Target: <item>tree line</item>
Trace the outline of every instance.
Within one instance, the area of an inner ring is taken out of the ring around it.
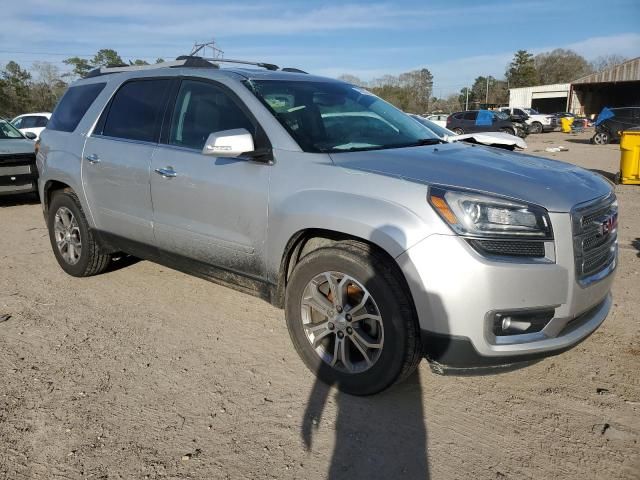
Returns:
[[[34,62],[29,69],[24,68],[14,61],[8,62],[4,67],[0,67],[0,118],[11,118],[22,113],[45,111],[51,112],[67,88],[70,82],[85,75],[94,68],[117,65],[148,65],[147,61],[139,59],[133,59],[125,62],[114,49],[101,49],[90,59],[75,57],[65,59],[63,63],[71,67],[71,71],[62,72],[58,66],[47,62]],[[155,63],[162,63],[164,59],[158,58]]]
[[[525,50],[518,50],[511,61],[506,67],[504,77],[499,79],[492,76],[477,76],[470,87],[462,88],[459,93],[452,94],[444,98],[433,97],[433,75],[426,68],[394,76],[388,75],[366,82],[350,74],[341,75],[340,79],[359,86],[364,87],[403,110],[413,113],[442,112],[451,112],[465,109],[467,105],[471,108],[479,108],[483,106],[508,104],[509,98],[509,89],[513,88],[560,83],[569,83],[591,73],[603,70],[626,61],[624,57],[614,54],[599,57],[591,62],[575,52],[567,49],[557,49],[535,55]],[[420,78],[429,80],[416,81]]]
[[[471,86],[444,98],[433,97],[434,76],[426,67],[396,75],[385,75],[367,82],[351,74],[341,75],[342,80],[368,89],[406,112],[423,113],[439,111],[448,112],[464,109],[468,103],[470,109],[485,105],[499,105],[508,103],[509,88],[532,86],[541,84],[568,83],[592,72],[602,70],[627,60],[619,55],[611,54],[589,62],[585,58],[570,50],[557,49],[535,55],[525,50],[518,50],[506,68],[504,78],[478,76]],[[69,57],[62,62],[71,69],[64,72],[56,65],[46,62],[34,62],[28,70],[12,60],[0,68],[0,117],[11,118],[19,114],[38,111],[52,111],[71,81],[84,76],[94,68],[118,65],[148,65],[148,61],[141,59],[132,59],[125,61],[114,49],[101,49],[91,58]],[[157,58],[155,63],[163,62],[163,58]]]

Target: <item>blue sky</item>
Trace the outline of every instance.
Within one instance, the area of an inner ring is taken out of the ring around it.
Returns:
[[[189,52],[194,42],[214,38],[228,58],[258,59],[286,66],[295,66],[314,73],[331,76],[350,73],[365,79],[426,67],[434,73],[434,93],[439,96],[456,91],[472,82],[477,74],[501,77],[515,50],[524,49],[537,53],[560,47],[573,49],[589,59],[612,52],[630,57],[640,56],[640,0],[599,0],[439,1],[303,1],[230,1],[86,0],[11,0],[0,7],[0,64],[12,59],[27,66],[34,61],[47,61],[59,64],[67,56],[89,56],[100,48],[114,48],[126,59],[141,58],[153,60],[157,57],[170,58]]]

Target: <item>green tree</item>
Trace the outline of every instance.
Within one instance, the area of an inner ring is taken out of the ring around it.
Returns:
[[[571,50],[563,49],[556,49],[552,51],[539,54],[534,57],[534,62],[537,72],[539,82],[544,85],[559,83],[569,83],[592,72],[592,68],[585,58]]]
[[[100,49],[93,58],[91,62],[92,65],[100,67],[104,67],[116,65],[121,65],[125,63],[115,50],[111,49]]]
[[[533,55],[525,50],[518,50],[515,54],[513,59],[507,68],[505,75],[510,88],[533,86],[538,82],[538,78]]]
[[[30,86],[31,74],[14,61],[9,61],[0,74],[0,87],[1,91],[0,110],[7,116],[14,116],[27,110],[29,106],[30,100],[29,96],[30,92]]]
[[[160,57],[155,60],[155,62],[156,64],[163,63],[166,61],[162,58]]]
[[[133,66],[140,66],[149,65],[149,63],[147,61],[139,59],[134,59],[136,60],[129,60],[129,64]]]
[[[78,57],[71,57],[64,60],[62,62],[73,67],[71,74],[75,76],[82,77],[86,75],[93,67],[90,62],[86,59]]]

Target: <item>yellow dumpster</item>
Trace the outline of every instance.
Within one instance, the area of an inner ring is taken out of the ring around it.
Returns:
[[[621,157],[620,160],[620,183],[625,184],[640,184],[640,130],[633,130],[623,131],[620,142]]]
[[[563,117],[560,119],[561,127],[561,131],[564,133],[571,133],[571,126],[574,120],[573,117]]]

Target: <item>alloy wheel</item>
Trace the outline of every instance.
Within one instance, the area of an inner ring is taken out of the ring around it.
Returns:
[[[330,366],[340,371],[351,374],[363,372],[372,367],[381,356],[384,340],[384,330],[380,311],[369,291],[357,280],[341,272],[332,271],[322,273],[314,277],[305,287],[301,303],[301,317],[305,334],[312,347],[322,360]]]
[[[66,207],[60,207],[57,211],[54,218],[54,234],[57,247],[61,255],[65,262],[71,265],[75,265],[80,259],[82,251],[82,246],[80,230],[76,219],[73,213]]]

